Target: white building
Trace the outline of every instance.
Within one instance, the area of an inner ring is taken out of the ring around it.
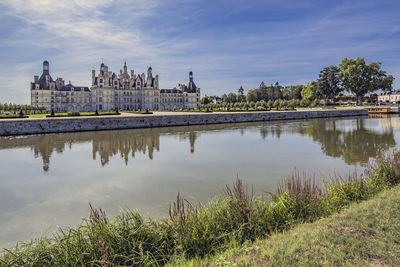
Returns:
[[[189,80],[188,84],[178,84],[174,89],[159,89],[159,75],[153,76],[151,67],[148,68],[146,76],[144,73],[136,75],[132,69],[129,75],[126,62],[118,75],[108,70],[108,66],[102,63],[98,74],[96,77],[96,71],[92,69],[92,83],[91,88],[79,86],[73,86],[70,81],[66,86],[62,78],[58,78],[55,82],[50,75],[49,70],[49,62],[43,61],[43,73],[40,78],[34,75],[34,82],[31,83],[31,104],[38,106],[45,106],[48,111],[54,110],[55,112],[78,111],[89,111],[126,110],[162,110],[185,109],[195,109],[200,103],[200,90],[193,81],[193,73],[189,72]]]
[[[396,90],[389,93],[381,93],[378,97],[378,103],[381,104],[400,104],[400,90]]]
[[[151,67],[148,68],[146,76],[144,73],[136,75],[132,69],[129,75],[126,62],[118,75],[108,70],[108,67],[103,62],[100,66],[99,74],[96,77],[96,71],[92,69],[92,86],[90,89],[92,93],[92,102],[94,110],[109,110],[113,109],[126,110],[143,110],[147,109],[152,110],[192,109],[196,108],[200,101],[200,88],[197,88],[193,81],[193,73],[189,72],[189,81],[187,85],[179,84],[174,89],[159,89],[159,75],[153,76]]]
[[[63,78],[57,78],[54,82],[49,72],[49,61],[43,61],[43,72],[40,78],[36,74],[34,77],[34,82],[31,83],[31,105],[38,106],[45,106],[47,111],[55,110],[55,112],[78,111],[88,111],[92,110],[91,95],[89,88],[82,86],[73,86],[70,81],[66,86]]]

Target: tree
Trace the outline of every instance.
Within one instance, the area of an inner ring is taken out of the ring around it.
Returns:
[[[318,87],[317,82],[312,82],[303,88],[301,92],[302,99],[306,99],[311,101],[317,98],[317,93]]]
[[[249,90],[249,91],[246,97],[247,102],[254,102],[258,100],[257,91],[256,89],[252,90]]]
[[[244,93],[244,89],[241,85],[240,88],[238,90],[239,95],[242,95],[243,97]]]
[[[206,105],[210,103],[212,101],[210,97],[206,96],[204,96],[201,100],[201,104]]]
[[[270,110],[273,106],[273,101],[270,99],[267,103],[267,106]]]
[[[362,104],[362,98],[366,93],[373,92],[380,89],[384,91],[391,91],[394,77],[386,74],[387,73],[380,68],[381,63],[377,62],[373,62],[370,64],[368,66],[363,58],[351,59],[345,58],[340,65],[341,74],[340,76],[343,84],[343,88],[347,91],[352,93],[356,95],[357,104]]]
[[[228,103],[228,97],[225,93],[224,95],[223,93],[222,98],[223,103]]]
[[[246,96],[244,95],[239,95],[241,94],[237,95],[237,101],[240,102],[246,102]]]
[[[229,93],[227,97],[228,98],[228,102],[231,103],[235,103],[237,102],[237,98],[235,93]]]
[[[279,85],[279,81],[278,83],[277,81],[273,87],[273,99],[282,99],[282,90],[281,92],[282,86]]]
[[[318,82],[318,88],[320,93],[326,97],[333,100],[335,96],[340,94],[343,90],[342,85],[341,87],[340,72],[340,68],[336,66],[332,65],[327,67],[326,67],[320,72]]]

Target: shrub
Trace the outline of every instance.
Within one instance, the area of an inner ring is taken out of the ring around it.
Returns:
[[[80,116],[80,112],[78,111],[70,111],[72,112],[68,112],[67,115],[70,116]]]

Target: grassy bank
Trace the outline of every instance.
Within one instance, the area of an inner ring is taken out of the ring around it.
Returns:
[[[206,205],[192,205],[179,195],[170,208],[170,217],[156,221],[144,218],[134,211],[125,211],[111,221],[102,210],[92,209],[90,216],[83,224],[75,228],[61,230],[53,237],[43,237],[28,243],[22,243],[8,250],[3,250],[0,256],[0,263],[7,265],[60,266],[93,265],[159,265],[178,260],[212,256],[232,247],[239,247],[243,244],[292,229],[295,225],[312,222],[339,212],[352,203],[368,199],[380,192],[396,185],[400,182],[400,153],[394,150],[387,152],[379,151],[376,160],[368,166],[364,175],[360,176],[354,174],[344,178],[337,178],[328,182],[322,187],[315,184],[312,179],[302,178],[296,173],[279,185],[276,193],[257,196],[239,180],[231,187],[227,187],[224,194],[216,198]]]
[[[354,203],[347,209],[338,214],[317,221],[317,222],[298,225],[291,230],[275,234],[267,238],[250,243],[246,243],[240,246],[233,246],[223,253],[208,258],[176,261],[169,265],[174,266],[400,266],[400,186],[398,185],[393,188],[385,190],[369,200],[359,203]]]

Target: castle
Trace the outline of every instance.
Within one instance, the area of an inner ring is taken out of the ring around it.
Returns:
[[[200,102],[200,89],[195,84],[193,80],[193,73],[189,72],[189,80],[188,84],[179,84],[172,89],[159,89],[159,75],[153,76],[151,67],[148,68],[146,76],[144,73],[136,75],[132,69],[129,75],[126,61],[118,76],[113,72],[108,70],[108,66],[102,63],[98,74],[96,77],[96,71],[92,69],[92,84],[90,88],[83,86],[73,86],[70,81],[66,86],[63,78],[58,78],[54,81],[51,76],[49,70],[49,61],[43,61],[43,72],[41,76],[34,75],[34,82],[31,83],[31,104],[37,106],[45,106],[47,111],[61,112],[76,111],[90,111],[127,110],[161,110],[192,109],[196,108]]]

